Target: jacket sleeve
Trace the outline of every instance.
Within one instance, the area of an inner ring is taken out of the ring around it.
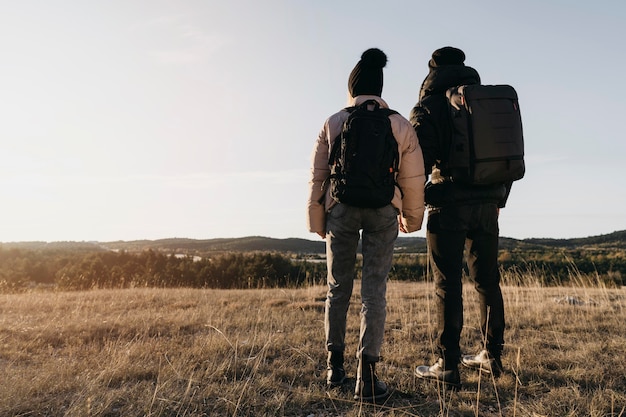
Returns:
[[[397,181],[402,191],[402,198],[401,219],[408,232],[413,232],[421,229],[424,215],[424,187],[426,178],[424,168],[424,163],[421,149],[415,132],[410,123],[404,118],[396,118],[399,122],[394,133],[398,142],[400,157],[399,170]]]
[[[319,134],[314,146],[311,158],[311,167],[309,185],[309,192],[307,206],[307,222],[308,230],[314,233],[325,232],[325,204],[326,190],[324,186],[327,179],[330,174],[330,169],[328,165],[329,151],[329,124],[327,120]]]
[[[498,208],[504,208],[508,199],[512,186],[513,183],[511,182],[505,184],[506,190],[505,195],[498,203]]]
[[[426,105],[419,103],[411,110],[410,117],[410,122],[416,132],[423,155],[426,175],[430,175],[433,167],[441,158],[441,142],[440,133],[434,116]]]

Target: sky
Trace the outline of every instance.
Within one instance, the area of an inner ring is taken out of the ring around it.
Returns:
[[[511,84],[518,92],[524,127],[526,176],[514,184],[507,206],[500,214],[500,234],[512,238],[574,238],[600,235],[626,229],[625,68],[626,2],[611,0],[589,2],[562,0],[531,0],[520,2],[477,0],[420,1],[282,0],[90,0],[0,0],[0,242],[39,241],[107,241],[174,238],[208,239],[258,236],[320,240],[306,229],[306,204],[312,147],[326,118],[347,104],[347,77],[365,49],[377,46],[388,55],[382,98],[406,118],[416,102],[432,51],[445,45],[464,49],[467,63],[479,72],[484,84]],[[425,237],[424,228],[407,236]]]

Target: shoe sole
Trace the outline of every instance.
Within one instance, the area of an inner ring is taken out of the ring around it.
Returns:
[[[486,374],[490,374],[492,373],[491,369],[484,366],[480,364],[471,364],[461,361],[461,364],[465,367],[469,369],[479,370]]]
[[[480,364],[469,364],[462,361],[461,360],[461,364],[466,368],[474,370],[479,371],[486,375],[491,375],[493,374],[495,378],[497,378],[501,376],[501,375],[504,371],[502,370],[499,372],[494,373],[491,369],[484,366]]]
[[[371,397],[363,397],[359,395],[354,395],[353,400],[358,401],[377,404],[381,404],[389,398],[391,394],[388,390],[385,394],[381,394],[377,396]]]

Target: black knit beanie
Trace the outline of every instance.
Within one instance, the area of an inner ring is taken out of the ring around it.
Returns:
[[[376,48],[371,48],[362,53],[360,61],[356,65],[350,74],[348,82],[349,93],[353,97],[360,95],[370,95],[381,96],[383,85],[383,69],[387,62],[387,58],[384,52]]]
[[[432,57],[429,63],[429,67],[434,68],[439,66],[448,65],[464,65],[465,55],[463,51],[457,48],[447,46],[436,50],[432,53]]]

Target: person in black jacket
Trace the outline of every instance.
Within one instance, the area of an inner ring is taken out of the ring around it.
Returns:
[[[446,92],[449,88],[461,85],[480,84],[480,76],[476,70],[464,64],[465,54],[461,49],[447,46],[434,51],[428,64],[429,72],[421,86],[418,102],[411,112],[410,121],[415,129],[423,151],[426,173],[430,178],[426,186],[425,200],[428,207],[427,240],[436,289],[437,317],[437,342],[439,357],[432,366],[425,365],[416,367],[415,375],[420,378],[435,380],[456,388],[460,387],[461,383],[458,367],[459,363],[499,376],[502,370],[501,356],[504,342],[505,319],[498,263],[499,209],[505,205],[511,184],[499,184],[486,186],[464,185],[453,182],[446,168],[452,130]],[[462,282],[464,255],[467,246],[467,269],[479,294],[481,318],[481,328],[486,344],[479,354],[461,357],[460,338],[463,323]]]

